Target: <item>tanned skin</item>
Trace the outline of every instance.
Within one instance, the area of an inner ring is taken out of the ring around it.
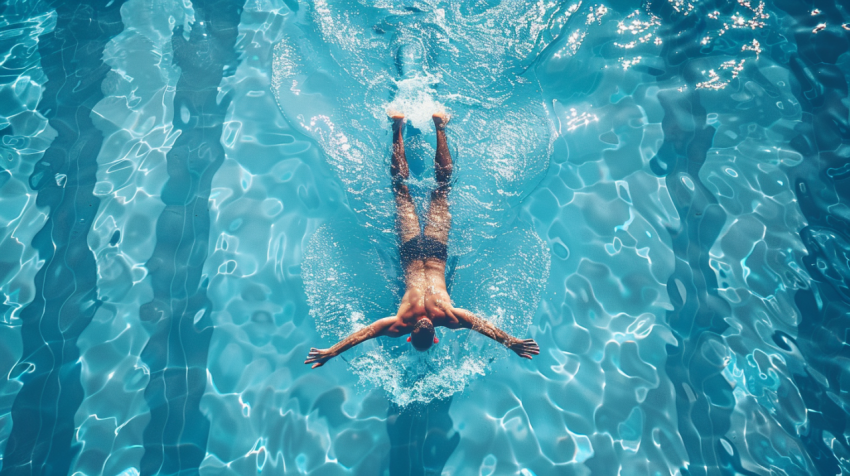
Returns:
[[[430,319],[434,327],[445,327],[451,329],[472,329],[502,344],[523,358],[531,359],[533,355],[539,354],[539,345],[532,339],[516,339],[487,321],[466,310],[454,307],[448,294],[445,281],[446,262],[440,258],[410,259],[405,270],[405,280],[406,290],[396,315],[380,319],[350,335],[329,349],[311,348],[305,363],[315,368],[352,347],[377,336],[398,337],[412,333],[418,320]],[[437,149],[435,157],[435,174],[438,186],[432,193],[424,235],[447,245],[451,221],[448,204],[448,199],[452,170],[452,160],[447,144],[445,129],[449,119],[445,113],[433,114],[437,137]],[[404,182],[410,176],[403,143],[404,115],[390,111],[390,116],[393,121],[393,150],[391,169],[397,212],[397,230],[402,244],[417,237],[420,233],[419,220],[408,188]]]

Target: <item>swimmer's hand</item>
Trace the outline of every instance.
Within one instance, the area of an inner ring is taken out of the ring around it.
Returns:
[[[538,344],[532,339],[518,339],[511,336],[485,319],[476,316],[469,311],[454,307],[451,311],[452,315],[456,318],[461,326],[478,332],[494,340],[507,347],[522,358],[531,359],[533,355],[538,355],[540,352]]]
[[[527,339],[523,340],[515,339],[509,345],[510,350],[514,351],[520,357],[528,359],[532,359],[532,355],[538,355],[540,352],[538,344],[532,339]]]
[[[321,367],[326,362],[332,358],[365,341],[381,335],[387,335],[395,337],[399,335],[397,330],[393,330],[392,327],[397,320],[395,316],[390,316],[376,321],[354,332],[339,342],[329,349],[320,349],[312,348],[304,364],[314,363],[313,368]]]
[[[311,348],[307,358],[304,363],[306,364],[313,363],[311,368],[315,369],[315,368],[323,366],[325,362],[326,362],[336,355],[329,349],[323,349]]]

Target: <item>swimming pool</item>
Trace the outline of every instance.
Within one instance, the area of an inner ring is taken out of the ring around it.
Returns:
[[[772,1],[531,2],[513,1],[80,0],[76,2],[8,0],[0,6],[0,317],[0,474],[138,475],[161,474],[553,475],[570,474],[839,474],[850,471],[848,416],[850,293],[849,13],[845,3]],[[453,300],[542,347],[534,361],[519,360],[475,333],[437,330],[442,343],[423,356],[398,340],[381,337],[313,371],[302,363],[310,346],[325,347],[360,325],[393,313],[402,292],[389,173],[390,135],[387,108],[404,111],[413,195],[421,209],[433,184],[430,114],[441,107],[450,112],[449,137],[455,159],[448,281]]]

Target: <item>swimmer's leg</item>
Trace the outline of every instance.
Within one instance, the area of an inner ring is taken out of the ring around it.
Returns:
[[[406,180],[409,176],[409,170],[406,158],[403,137],[403,132],[405,121],[403,113],[394,111],[387,112],[393,122],[392,128],[393,140],[393,149],[391,163],[391,173],[394,183]]]
[[[445,130],[449,117],[444,113],[436,113],[432,118],[435,124],[437,136],[437,148],[435,158],[435,175],[438,186],[436,190],[432,192],[427,222],[425,227],[424,234],[446,245],[448,241],[448,236],[451,225],[451,216],[448,205],[448,197],[452,172],[452,159],[448,148]]]
[[[393,151],[391,167],[394,194],[396,205],[396,226],[400,242],[400,251],[405,249],[404,244],[420,236],[420,225],[416,209],[408,188],[404,181],[410,176],[405,154],[402,132],[404,125],[404,116],[399,113],[390,113],[393,123]],[[409,256],[401,256],[404,268],[406,287],[421,287],[423,261]]]
[[[394,194],[396,203],[397,213],[396,225],[401,244],[407,242],[420,234],[420,226],[414,203],[407,186],[404,182],[409,176],[409,171],[406,159],[402,133],[404,126],[404,116],[399,113],[390,112],[390,116],[393,121],[393,149],[391,167]]]
[[[435,156],[435,173],[436,179],[439,185],[448,185],[451,178],[452,170],[452,159],[448,148],[445,130],[446,126],[449,121],[449,117],[445,112],[436,113],[432,116],[435,126],[437,138],[437,148]]]

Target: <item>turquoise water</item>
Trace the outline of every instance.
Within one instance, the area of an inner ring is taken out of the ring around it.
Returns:
[[[850,7],[846,3],[656,0],[649,2],[228,1],[88,0],[69,2],[5,0],[0,12],[0,475],[304,474],[315,475],[593,475],[850,474],[850,331],[850,98]],[[447,283],[455,304],[478,312],[519,337],[534,337],[542,351],[532,362],[519,359],[475,333],[437,330],[441,341],[428,355],[411,352],[402,339],[379,338],[313,371],[302,363],[310,347],[324,347],[367,322],[394,313],[402,292],[390,183],[388,107],[404,111],[412,190],[421,210],[433,185],[431,112],[442,108],[452,115],[448,136],[455,164]]]

